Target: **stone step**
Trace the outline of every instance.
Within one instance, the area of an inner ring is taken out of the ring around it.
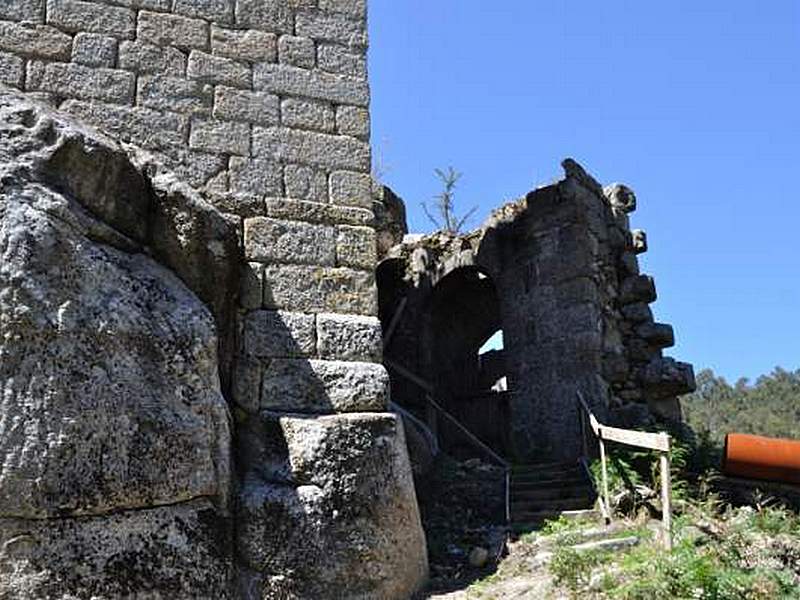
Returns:
[[[574,463],[542,467],[528,466],[530,465],[522,466],[512,467],[511,472],[513,476],[532,476],[541,477],[548,476],[557,477],[564,473],[577,472],[581,470],[580,466]]]
[[[550,520],[556,520],[562,517],[571,520],[583,519],[586,520],[600,520],[601,516],[599,511],[595,509],[584,509],[582,510],[556,511],[548,510],[535,512],[525,513],[525,519],[519,518],[512,514],[511,530],[517,533],[522,533],[540,529],[544,522]]]
[[[582,471],[576,469],[568,471],[556,473],[549,473],[539,474],[531,473],[517,474],[511,473],[511,479],[512,483],[549,483],[569,481],[579,480],[588,481],[588,479]]]
[[[549,480],[539,481],[516,481],[512,479],[510,484],[512,489],[525,490],[542,490],[557,489],[575,487],[583,487],[591,489],[592,487],[589,481],[585,478],[572,478],[568,479]]]
[[[585,496],[594,496],[594,492],[590,486],[583,483],[564,486],[557,486],[543,488],[535,486],[511,486],[510,494],[512,501],[517,500],[544,501],[568,497]]]
[[[595,541],[572,545],[569,547],[580,553],[593,551],[612,552],[616,552],[628,549],[636,546],[640,543],[640,539],[636,536],[625,537],[612,539],[602,539]],[[537,567],[544,566],[550,562],[553,556],[553,551],[549,549],[539,551],[528,564],[529,567]]]
[[[546,490],[519,490],[511,489],[509,498],[513,501],[520,501],[537,502],[549,505],[568,499],[579,498],[586,499],[591,498],[593,502],[596,495],[589,487],[566,488],[554,488]]]
[[[576,463],[572,462],[567,463],[559,462],[550,462],[548,463],[540,463],[518,464],[512,465],[511,469],[513,473],[530,472],[539,472],[545,470],[556,470],[566,468],[572,468],[576,466]]]
[[[573,498],[560,498],[556,500],[538,501],[511,501],[511,514],[514,515],[519,513],[538,512],[548,510],[558,512],[566,510],[578,510],[591,507],[594,503],[594,498],[587,496],[578,496]]]
[[[585,542],[571,546],[572,549],[578,552],[603,551],[608,551],[612,552],[627,549],[636,546],[641,542],[638,536],[627,536],[625,537],[606,539],[602,539]]]
[[[608,525],[602,525],[585,529],[582,529],[577,532],[582,543],[602,539],[607,539],[615,535],[615,533],[624,527],[624,524],[620,522],[615,522]]]

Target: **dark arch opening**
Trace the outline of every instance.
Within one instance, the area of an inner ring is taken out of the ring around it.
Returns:
[[[495,283],[490,276],[475,266],[458,268],[447,275],[433,289],[430,301],[430,373],[434,374],[433,383],[444,408],[480,439],[499,454],[507,456],[508,436],[508,399],[505,354],[501,344],[486,344],[490,339],[502,339],[502,322],[499,297]],[[440,419],[439,431],[443,447],[450,453],[459,456],[479,456],[485,459],[485,455],[466,440],[452,425]]]
[[[407,295],[409,285],[404,281],[405,263],[402,259],[392,258],[381,261],[376,270],[376,283],[378,291],[378,316],[384,326],[389,324],[393,315],[397,310],[402,299]]]

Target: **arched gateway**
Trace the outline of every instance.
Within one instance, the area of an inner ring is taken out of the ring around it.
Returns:
[[[508,461],[520,463],[567,462],[576,460],[581,447],[576,392],[591,400],[594,410],[605,419],[631,425],[653,413],[680,419],[677,396],[694,389],[692,366],[663,357],[661,349],[673,345],[672,327],[654,322],[648,304],[656,299],[652,278],[640,274],[636,255],[646,250],[644,232],[629,230],[628,213],[635,209],[635,196],[626,186],[614,185],[604,189],[578,165],[569,159],[564,162],[566,177],[561,182],[533,191],[524,198],[500,208],[481,228],[464,235],[409,236],[386,251],[378,270],[380,314],[386,339],[385,360],[392,378],[393,400],[427,420],[444,447],[457,454],[467,452],[463,433],[454,430],[450,416]],[[500,329],[503,334],[503,349],[480,355],[480,348]],[[431,410],[431,400],[450,415],[443,421],[440,410]]]

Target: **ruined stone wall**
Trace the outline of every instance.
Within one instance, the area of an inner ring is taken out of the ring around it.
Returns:
[[[7,0],[0,4],[0,81],[120,141],[149,151],[148,172],[172,171],[196,189],[238,229],[243,256],[232,370],[224,389],[235,423],[233,519],[237,588],[245,597],[404,598],[423,582],[428,566],[401,428],[394,416],[386,413],[389,379],[383,367],[374,275],[376,239],[371,195],[367,67],[366,0]],[[218,274],[209,269],[208,286]]]
[[[201,191],[211,204],[242,221],[245,255],[253,267],[243,293],[243,307],[371,315],[376,311],[373,277],[375,237],[372,212],[369,135],[369,93],[366,70],[366,0],[8,0],[0,6],[0,79],[121,141],[152,151],[182,178]],[[350,323],[359,331],[371,323],[362,321]],[[330,350],[323,350],[324,358],[333,358]]]
[[[637,200],[633,191],[620,183],[604,187],[602,194],[603,201],[593,203],[589,220],[594,252],[595,277],[599,283],[598,298],[602,316],[603,351],[602,372],[608,391],[609,416],[621,425],[640,423],[646,411],[663,418],[681,420],[681,411],[677,396],[693,391],[695,384],[692,366],[663,355],[663,350],[674,346],[675,336],[671,325],[656,322],[649,305],[658,298],[653,277],[640,272],[637,256],[648,251],[646,232],[640,229],[631,229],[629,215],[636,210]]]
[[[480,229],[463,236],[437,234],[406,242],[391,248],[378,270],[381,289],[381,319],[390,322],[402,299],[406,299],[404,312],[386,354],[391,362],[401,365],[429,381],[436,382],[438,363],[431,361],[430,308],[438,286],[463,269],[477,269],[491,279],[496,287],[504,338],[504,361],[508,370],[509,404],[507,428],[510,444],[504,450],[514,461],[574,460],[581,449],[576,393],[580,391],[601,418],[637,428],[653,414],[680,418],[677,396],[694,388],[691,366],[663,357],[661,350],[674,344],[671,326],[655,323],[648,304],[656,299],[653,278],[640,274],[636,255],[647,249],[643,231],[631,231],[627,214],[635,210],[635,196],[626,186],[614,185],[604,189],[573,160],[564,161],[566,176],[561,182],[535,190],[522,199],[499,209]],[[423,393],[396,370],[392,378],[398,401],[424,408]],[[480,298],[458,298],[479,305]],[[475,319],[487,310],[477,310]]]

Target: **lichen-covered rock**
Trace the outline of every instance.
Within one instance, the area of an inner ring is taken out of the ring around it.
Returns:
[[[372,188],[373,202],[373,210],[375,217],[377,244],[377,255],[379,259],[384,258],[392,247],[402,242],[404,237],[408,232],[405,204],[401,198],[394,193],[391,189],[375,180]]]
[[[3,397],[0,425],[0,516],[39,518],[102,513],[111,510],[143,507],[223,493],[228,477],[227,441],[228,433],[224,401],[219,391],[213,318],[203,304],[171,273],[143,254],[129,254],[87,240],[68,200],[43,188],[2,186],[0,285],[0,387]]]
[[[264,371],[261,386],[261,408],[291,412],[316,413],[378,411],[386,411],[389,392],[389,377],[384,366],[376,363],[295,359],[273,359]]]
[[[153,229],[170,214],[155,206],[154,184],[115,143],[10,94],[0,91],[0,549],[0,598],[224,597],[229,586],[231,561],[227,498],[230,485],[230,434],[226,402],[221,392],[215,315],[181,277],[152,258],[153,248],[167,248],[172,233],[213,219],[205,207],[192,206],[192,221]],[[236,237],[222,231],[213,252],[226,275],[237,267],[237,247],[225,242]]]
[[[241,495],[238,522],[238,550],[248,572],[242,581],[247,598],[262,598],[406,600],[424,583],[427,573],[427,554],[414,493],[402,426],[396,415],[368,413],[309,417],[262,413],[256,426],[242,440],[246,463],[253,466]]]
[[[218,510],[209,500],[201,499],[176,505],[90,517],[34,520],[0,519],[0,599],[22,600],[91,598],[95,600],[152,599],[234,598],[230,562],[232,543],[229,521],[220,518]]]
[[[242,254],[238,228],[149,155],[114,141],[0,88],[0,599],[151,598],[323,598],[406,599],[424,583],[428,562],[401,425],[392,414],[359,412],[386,410],[389,376],[377,360],[381,349],[379,321],[371,317],[309,314],[309,306],[291,301],[287,310],[237,314]],[[280,289],[299,294],[333,311],[375,304],[371,272],[331,268],[309,283],[288,270],[277,284],[264,272],[265,297],[281,298]],[[234,527],[229,505],[232,481],[226,384],[249,414],[239,410],[239,470],[245,477]],[[279,415],[263,409],[310,413],[355,412],[348,415]],[[246,335],[238,335],[237,324],[246,323]]]
[[[611,206],[620,210],[625,213],[630,213],[635,211],[637,207],[637,200],[634,192],[628,187],[622,184],[616,183],[603,188],[604,195],[611,205]]]
[[[691,364],[679,362],[674,359],[666,357],[658,357],[651,360],[649,364],[643,369],[640,375],[640,380],[648,395],[654,398],[667,398],[692,392],[697,388]]]

